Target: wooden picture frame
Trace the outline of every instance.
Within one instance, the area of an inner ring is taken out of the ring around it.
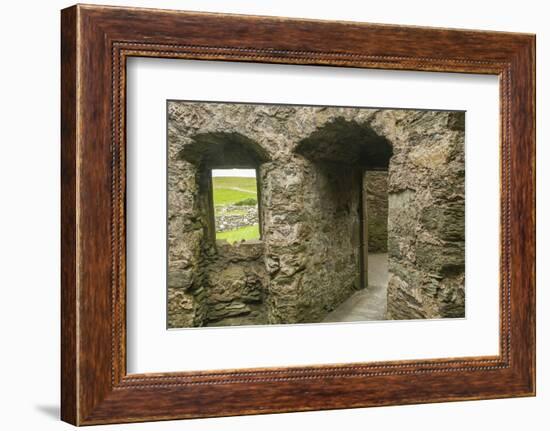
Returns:
[[[476,31],[187,12],[79,5],[62,10],[61,44],[62,52],[62,149],[62,237],[61,416],[64,421],[78,425],[283,412],[527,396],[535,395],[535,35]],[[355,364],[127,375],[126,369],[125,276],[125,123],[126,59],[132,56],[336,66],[362,68],[491,74],[500,76],[501,197],[500,324],[500,355],[492,357],[470,357]]]

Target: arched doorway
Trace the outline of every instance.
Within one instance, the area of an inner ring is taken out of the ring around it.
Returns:
[[[332,293],[325,293],[326,303],[320,307],[330,312],[334,306],[346,300],[356,292],[369,286],[369,272],[377,279],[384,278],[387,285],[387,229],[388,207],[387,179],[392,151],[390,142],[367,125],[335,117],[297,144],[295,152],[310,161],[311,195],[316,202],[312,207],[320,209],[311,217],[313,223],[310,246],[316,249],[320,244],[331,245],[326,249],[334,266],[319,268],[324,277],[335,278],[330,284],[341,286]],[[382,303],[377,305],[380,310],[375,318],[385,318],[385,289]],[[369,271],[369,249],[381,255],[372,256],[377,265]],[[349,282],[354,274],[353,285]]]

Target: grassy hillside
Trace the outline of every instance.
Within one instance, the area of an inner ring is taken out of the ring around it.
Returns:
[[[246,189],[251,192],[256,193],[256,178],[250,177],[214,177],[212,178],[215,188],[229,188],[236,187]]]
[[[256,198],[257,193],[256,190],[256,179],[247,177],[212,177],[213,189],[214,205],[230,205],[242,200],[250,198]]]
[[[221,232],[216,233],[216,239],[226,239],[229,243],[233,243],[238,241],[245,240],[259,239],[259,228],[257,224],[252,225],[244,227],[229,231]]]

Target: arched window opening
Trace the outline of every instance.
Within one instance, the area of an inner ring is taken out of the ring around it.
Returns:
[[[215,232],[216,240],[222,240],[232,243],[244,241],[257,240],[261,238],[261,227],[260,229],[257,169],[217,168],[211,170],[212,194],[215,222]]]
[[[180,153],[180,158],[190,162],[198,166],[199,186],[201,204],[206,213],[206,233],[212,244],[221,241],[233,244],[261,239],[262,227],[260,205],[259,166],[269,159],[267,153],[254,141],[239,133],[233,132],[212,132],[194,135],[190,144],[186,145]]]

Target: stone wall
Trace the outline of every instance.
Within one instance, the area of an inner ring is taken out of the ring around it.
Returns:
[[[245,243],[230,244],[224,241],[217,241],[216,253],[209,257],[206,267],[206,281],[205,279],[207,314],[207,326],[250,325],[267,323],[265,308],[266,284],[266,271],[263,263],[264,253],[264,247],[262,241],[249,241]]]
[[[368,234],[367,238],[368,252],[373,253],[387,253],[388,234],[387,230],[388,220],[388,175],[387,171],[366,171],[364,177],[363,184],[366,203],[366,219]]]
[[[303,206],[305,211],[305,222],[309,230],[309,235],[304,245],[306,259],[298,298],[300,322],[319,322],[331,311],[356,291],[362,288],[361,281],[360,205],[361,193],[359,185],[361,181],[361,172],[359,168],[354,168],[338,163],[308,163],[304,180]]]
[[[168,152],[169,161],[168,166],[168,258],[167,291],[168,301],[167,310],[169,327],[186,327],[201,326],[205,323],[207,311],[205,297],[203,262],[202,250],[204,242],[205,227],[207,224],[206,213],[200,198],[200,183],[197,170],[193,165],[176,157],[176,149],[169,145]]]
[[[254,225],[258,220],[258,210],[257,205],[229,205],[221,207],[219,210],[216,210],[215,219],[216,232],[221,232],[230,231],[239,228]]]
[[[464,114],[451,112],[180,102],[169,102],[168,109],[168,272],[168,327],[199,326],[240,322],[259,323],[289,323],[318,321],[361,285],[361,238],[360,217],[361,171],[383,167],[384,160],[388,171],[388,245],[390,280],[388,288],[388,318],[456,317],[464,314]],[[217,153],[226,154],[225,160],[233,166],[244,159],[246,167],[258,168],[260,176],[261,245],[251,246],[251,254],[234,259],[235,245],[217,246],[208,213],[212,211],[205,179],[209,164]]]
[[[465,269],[464,227],[465,223],[464,154],[464,113],[427,113],[410,118],[403,118],[399,141],[407,142],[408,149],[395,155],[390,166],[389,179],[389,216],[388,225],[389,257],[388,312],[389,318],[398,319],[464,317],[465,297],[464,283]]]
[[[266,269],[269,275],[268,292],[266,303],[268,322],[273,324],[288,323],[296,323],[300,321],[299,298],[300,288],[303,282],[304,269],[306,264],[306,249],[305,242],[309,236],[310,230],[306,223],[303,205],[299,199],[305,195],[304,180],[304,161],[289,154],[283,160],[267,163],[261,167],[261,199],[260,203],[263,238],[265,245],[265,261]]]

